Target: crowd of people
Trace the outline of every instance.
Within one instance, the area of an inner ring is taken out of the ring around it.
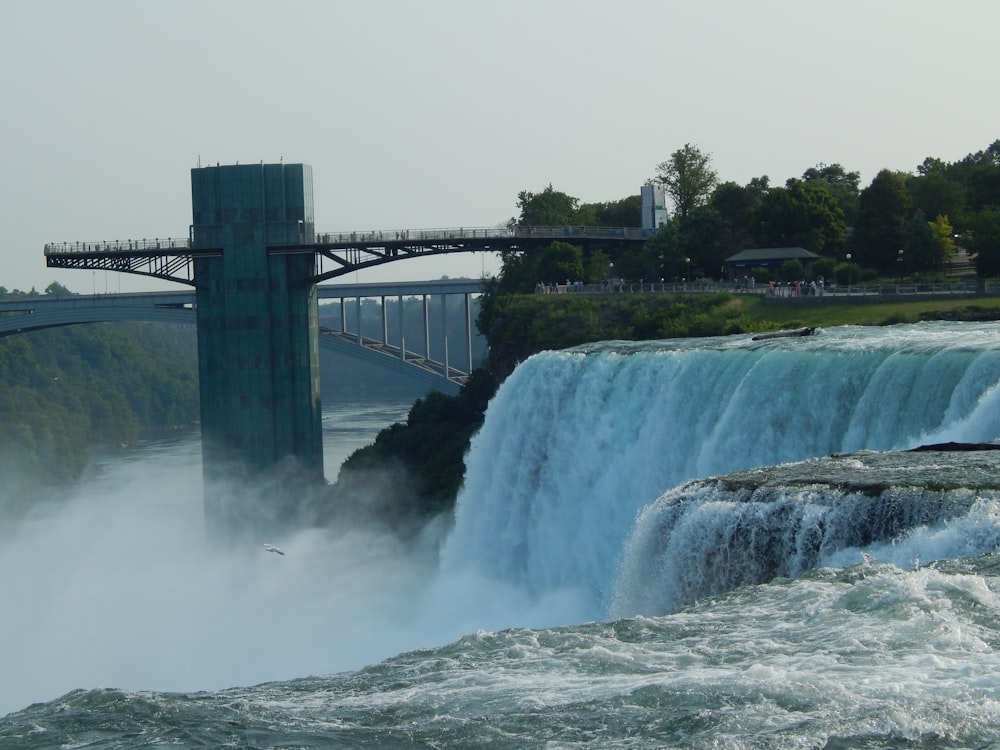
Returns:
[[[825,289],[825,284],[823,276],[819,276],[815,279],[810,281],[800,280],[785,282],[770,280],[767,285],[765,292],[768,296],[795,297],[806,296],[822,296]],[[734,292],[750,293],[758,291],[754,276],[744,276],[734,280]]]

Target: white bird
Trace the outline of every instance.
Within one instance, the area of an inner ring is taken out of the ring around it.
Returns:
[[[271,552],[280,555],[286,554],[279,548],[273,545],[265,543],[264,546],[265,551]]]

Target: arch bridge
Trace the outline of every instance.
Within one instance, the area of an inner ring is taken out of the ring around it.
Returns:
[[[321,349],[390,370],[399,378],[416,386],[454,396],[476,364],[476,351],[484,346],[473,324],[472,307],[483,286],[481,281],[462,279],[442,279],[434,281],[396,282],[357,284],[326,284],[318,286]],[[0,302],[0,337],[58,326],[95,322],[136,321],[196,325],[194,291],[163,292],[54,296],[27,296]],[[374,303],[378,309],[378,321],[364,319],[362,304]],[[449,337],[448,327],[454,328],[461,321],[459,340]],[[423,334],[408,342],[405,329],[416,329]],[[461,316],[447,309],[460,304]],[[414,306],[421,318],[414,327]]]
[[[318,283],[388,263],[450,253],[529,251],[560,241],[586,246],[592,244],[642,244],[657,230],[583,226],[493,227],[378,230],[318,233],[307,238],[305,224],[300,222],[293,227],[296,241],[267,247],[270,255],[312,255],[318,260],[318,268],[301,283]],[[188,237],[51,243],[44,246],[47,267],[127,272],[197,286],[193,268],[196,259],[222,256],[222,245],[204,247],[195,241],[196,226],[191,225]]]

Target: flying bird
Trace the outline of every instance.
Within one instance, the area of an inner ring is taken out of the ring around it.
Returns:
[[[265,551],[271,552],[283,556],[285,553],[279,548],[273,545],[265,543],[263,546]]]

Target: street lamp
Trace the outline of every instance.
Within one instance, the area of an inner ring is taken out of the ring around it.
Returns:
[[[903,265],[904,253],[903,249],[899,249],[898,252],[897,263],[899,264],[898,269],[898,274],[901,279],[903,272]]]

